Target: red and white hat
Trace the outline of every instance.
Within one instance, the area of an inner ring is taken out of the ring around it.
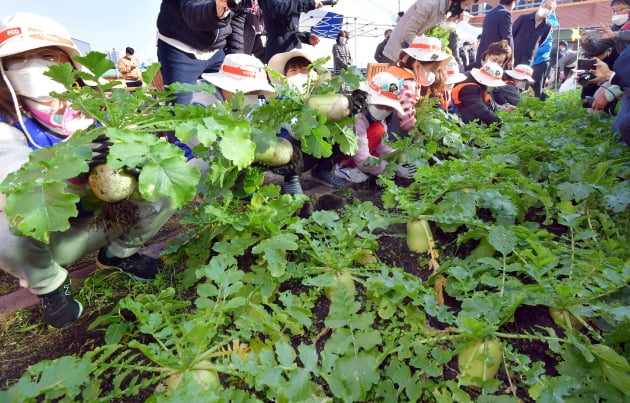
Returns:
[[[446,67],[446,79],[445,84],[450,85],[458,83],[467,79],[466,75],[460,72],[459,68],[459,64],[457,63],[456,59],[451,57],[451,58]]]
[[[452,56],[442,50],[442,41],[438,38],[423,35],[415,37],[413,43],[408,47],[401,50],[406,53],[416,60],[428,62],[435,61],[442,61]]]
[[[476,81],[483,85],[491,87],[499,87],[507,85],[502,79],[503,73],[503,69],[496,63],[490,62],[486,62],[480,69],[474,68],[471,70],[471,74]]]
[[[247,93],[257,91],[262,91],[275,92],[275,90],[268,81],[266,71],[262,62],[254,56],[246,54],[230,54],[225,56],[225,58],[218,73],[205,73],[200,76],[217,87],[234,93],[238,92]]]
[[[80,51],[72,39],[69,33],[63,26],[52,19],[31,13],[23,12],[19,12],[8,16],[0,20],[0,58],[36,49],[47,47],[55,47],[64,51],[71,59],[75,56],[80,55]],[[73,60],[73,64],[80,70],[81,66]]]
[[[387,72],[380,72],[373,76],[371,80],[361,83],[361,89],[367,91],[369,95],[368,103],[371,104],[388,106],[403,114],[404,112],[400,102],[400,94],[403,89],[404,81]]]
[[[535,80],[532,78],[533,74],[533,68],[528,65],[520,64],[510,70],[506,70],[505,73],[517,80],[527,80],[528,82],[533,84]]]

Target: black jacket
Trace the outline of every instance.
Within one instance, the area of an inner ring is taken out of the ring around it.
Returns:
[[[536,12],[520,15],[513,24],[513,36],[514,46],[513,50],[514,60],[514,66],[521,64],[530,65],[539,46],[543,44],[547,38],[551,29],[551,25],[548,20],[543,21],[536,27]]]
[[[180,41],[200,51],[208,51],[235,46],[232,42],[228,43],[228,37],[231,41],[236,35],[232,36],[231,15],[221,21],[216,15],[216,4],[214,0],[162,0],[157,20],[158,31],[163,35]],[[242,35],[241,37],[241,49],[242,47]]]
[[[477,119],[488,125],[495,123],[500,123],[500,119],[494,112],[494,105],[487,93],[486,86],[479,84],[473,77],[469,71],[466,74],[468,78],[462,82],[456,84],[452,91],[452,95],[456,110],[461,119],[464,123],[468,123]]]
[[[315,0],[259,0],[259,5],[262,10],[267,39],[265,53],[265,64],[275,54],[286,52],[296,48],[300,48],[302,42],[309,43],[310,32],[299,32],[299,23],[300,13],[305,13],[315,8]]]

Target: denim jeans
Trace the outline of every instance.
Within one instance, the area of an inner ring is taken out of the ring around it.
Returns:
[[[198,60],[192,55],[182,51],[158,39],[157,51],[158,59],[161,64],[161,71],[164,84],[167,85],[176,82],[183,83],[196,84],[201,74],[205,72],[218,72],[219,68],[225,57],[225,52],[221,49],[217,50],[211,58],[207,60]],[[178,93],[174,102],[180,104],[189,104],[192,98],[192,93]]]

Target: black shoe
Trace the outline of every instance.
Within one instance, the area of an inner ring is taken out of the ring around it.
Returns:
[[[44,315],[43,322],[56,328],[61,328],[69,324],[79,317],[83,310],[82,304],[73,298],[70,283],[68,275],[63,284],[54,291],[43,295],[39,295]]]
[[[107,257],[105,247],[99,251],[96,262],[97,267],[102,268],[112,268],[121,270],[129,274],[136,280],[144,280],[155,279],[157,272],[163,267],[163,263],[159,260],[143,254],[137,253],[126,258],[112,257]]]

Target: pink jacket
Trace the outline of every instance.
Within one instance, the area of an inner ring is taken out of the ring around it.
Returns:
[[[387,161],[381,161],[378,166],[367,166],[363,164],[371,157],[377,159],[381,156],[390,153],[395,150],[382,142],[383,137],[387,135],[387,125],[385,121],[376,121],[370,124],[364,113],[360,113],[356,115],[357,121],[354,128],[358,138],[358,151],[354,156],[350,157],[346,156],[342,158],[341,164],[353,167],[355,166],[365,173],[375,175],[382,173],[387,165]]]

